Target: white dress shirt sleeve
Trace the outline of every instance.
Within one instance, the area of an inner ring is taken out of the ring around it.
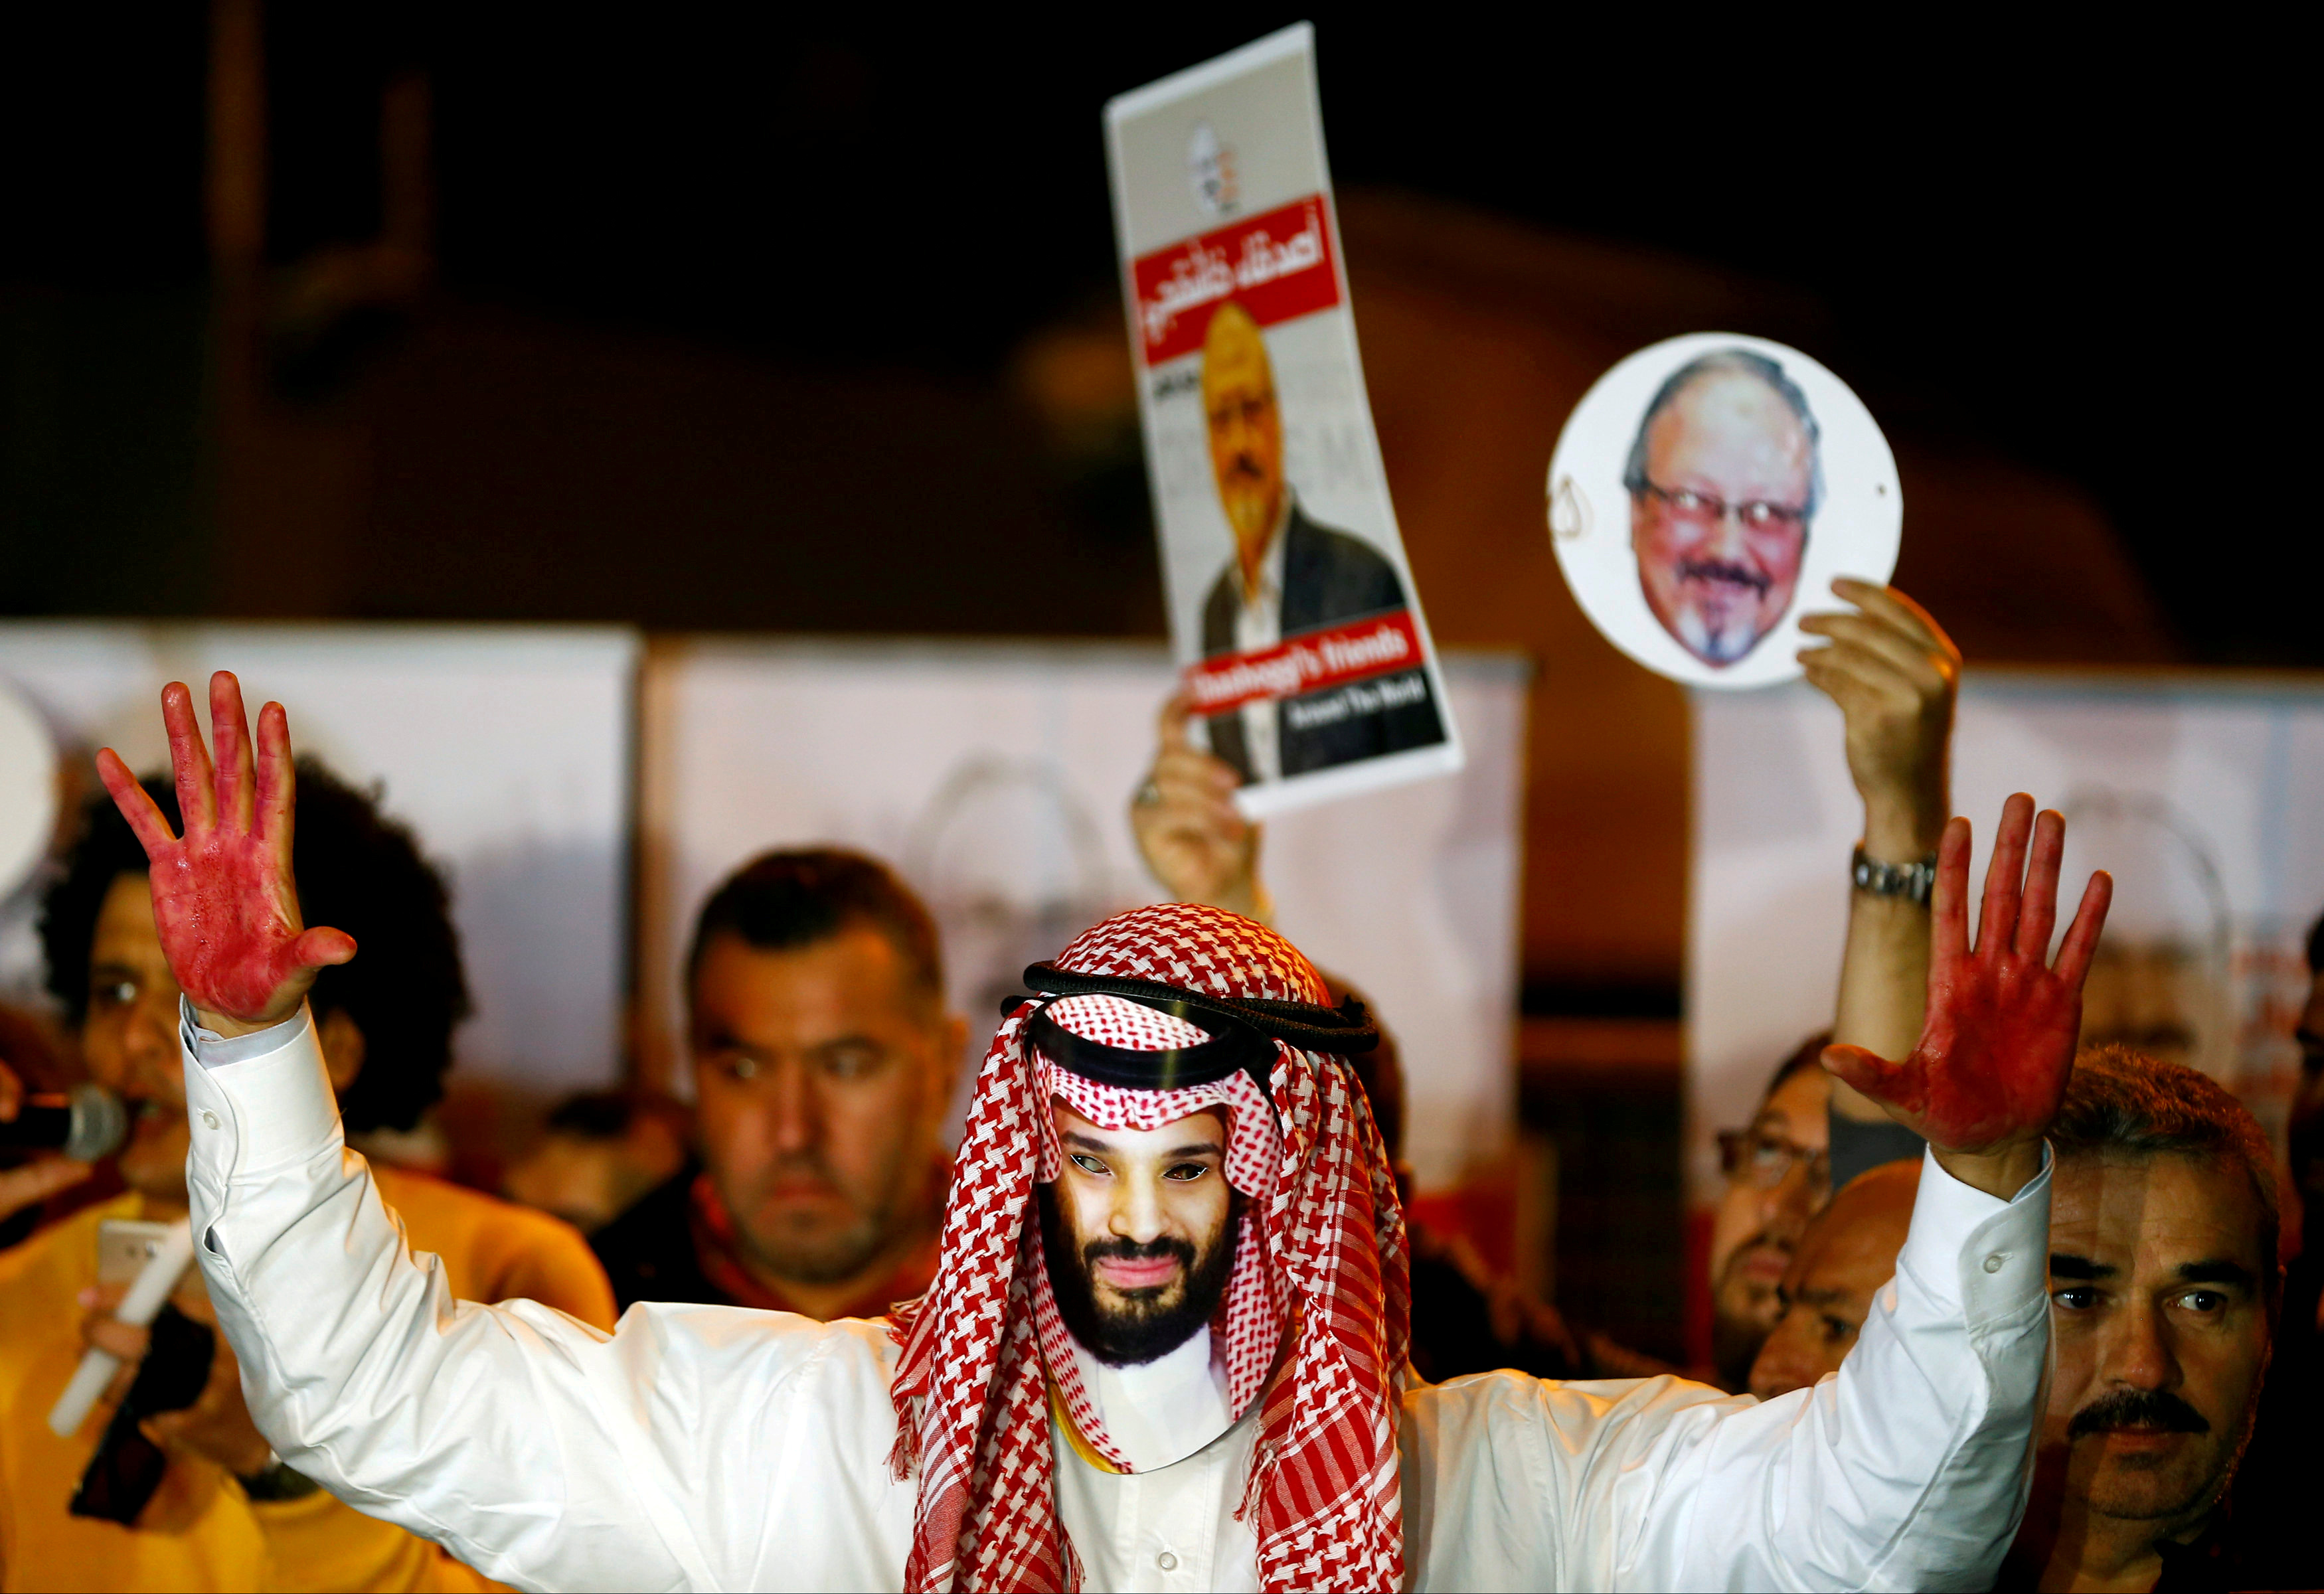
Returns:
[[[1547,1384],[1504,1372],[1416,1390],[1406,1405],[1404,1436],[1406,1554],[1414,1589],[1988,1589],[2023,1513],[2048,1353],[2046,1281],[2049,1168],[2006,1203],[1951,1179],[1930,1155],[1898,1265],[1838,1374],[1765,1404],[1669,1377],[1634,1382]]]
[[[269,1032],[223,1042],[182,1019],[191,1147],[187,1175],[198,1258],[257,1424],[286,1462],[356,1507],[431,1540],[493,1578],[529,1589],[899,1588],[913,1499],[886,1464],[896,1430],[887,1389],[894,1352],[878,1326],[715,1307],[637,1305],[612,1337],[530,1301],[484,1305],[452,1299],[438,1258],[411,1252],[359,1156],[347,1152],[313,1026],[305,1013]]]

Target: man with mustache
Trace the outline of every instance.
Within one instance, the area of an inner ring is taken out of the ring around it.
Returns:
[[[2226,1505],[2268,1371],[2282,1289],[2276,1166],[2263,1129],[2241,1102],[2197,1070],[2108,1046],[2081,1055],[2051,1134],[2056,1160],[2049,1266],[2056,1366],[2041,1435],[2033,1504],[2012,1553],[2003,1586],[2062,1589],[2313,1586],[2248,1566]]]
[[[1237,551],[1213,584],[1204,607],[1202,644],[1205,657],[1265,650],[1296,636],[1407,608],[1406,591],[1393,565],[1369,543],[1307,518],[1285,475],[1283,426],[1271,362],[1257,323],[1240,304],[1228,300],[1214,312],[1205,336],[1201,382],[1213,479]],[[1443,741],[1442,724],[1425,671],[1416,668],[1277,700],[1259,700],[1209,717],[1211,750],[1249,784]]]
[[[1630,495],[1632,543],[1644,596],[1658,622],[1692,656],[1718,668],[1745,659],[1790,609],[1821,489],[1817,426],[1802,392],[1774,359],[1736,348],[1702,355],[1671,374],[1644,413],[1626,468],[1623,484]]]
[[[937,928],[920,900],[881,862],[842,849],[769,852],[733,873],[708,899],[698,916],[686,969],[699,1157],[592,1237],[623,1310],[637,1299],[752,1306],[820,1318],[875,1317],[924,1290],[934,1275],[949,1158],[942,1138],[966,1023],[945,1011]]]
[[[2064,823],[2020,794],[2004,806],[1974,945],[1968,933],[1969,824],[1949,825],[1935,880],[1928,1027],[1906,1058],[1834,1046],[1825,1062],[1927,1138],[1923,1191],[1896,1276],[1836,1379],[1764,1405],[1666,1377],[1569,1387],[1507,1374],[1407,1387],[1408,1282],[1394,1176],[1348,1062],[1377,1041],[1360,1006],[1332,1007],[1313,964],[1265,926],[1217,908],[1167,903],[1117,915],[1030,968],[981,1066],[949,1195],[936,1281],[885,1324],[641,1303],[610,1337],[531,1304],[458,1302],[434,1259],[411,1253],[362,1158],[346,1156],[304,996],[317,972],[358,955],[351,937],[300,917],[286,829],[292,779],[286,716],[267,705],[254,751],[235,681],[213,677],[214,769],[182,684],[162,698],[186,806],[180,836],[108,751],[98,767],[153,858],[157,915],[182,988],[186,1092],[200,1122],[187,1165],[198,1261],[249,1380],[252,1405],[286,1460],[379,1516],[425,1529],[493,1574],[527,1587],[1367,1589],[1499,1587],[1983,1587],[2015,1520],[2047,1347],[2040,1245],[2049,1228],[2046,1131],[2070,1071],[2080,991],[2111,889],[2094,876],[2052,963]],[[1184,1305],[1182,1342],[1107,1338]],[[1214,1308],[1194,1293],[1202,1258],[1232,1248]],[[1066,1325],[1060,1298],[1085,1289],[1095,1330],[1089,1346]]]

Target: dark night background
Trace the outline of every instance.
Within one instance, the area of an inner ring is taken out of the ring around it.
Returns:
[[[2278,373],[2307,364],[2293,120],[2268,79],[2280,50],[2258,33],[2206,42],[2095,27],[2040,38],[2018,20],[1906,16],[1748,31],[1629,11],[1618,22],[1566,13],[1518,24],[1373,11],[1317,14],[1326,123],[1337,182],[1449,198],[1563,232],[1643,244],[1808,291],[1830,310],[1823,357],[1888,419],[1973,437],[2094,493],[2163,604],[2181,659],[2252,664],[2324,663],[2308,589],[2316,567],[2301,511],[2308,416]],[[416,66],[432,85],[439,286],[447,294],[602,326],[670,334],[813,372],[899,367],[973,385],[1037,325],[1111,293],[1111,244],[1097,118],[1102,99],[1298,15],[1246,11],[1208,28],[1130,11],[1062,18],[879,15],[807,26],[739,8],[604,11],[505,5],[447,10],[276,6],[267,23],[272,263],[378,231],[378,85]],[[9,23],[10,199],[4,272],[14,301],[6,613],[235,611],[225,594],[170,603],[151,577],[188,569],[186,550],[131,538],[155,569],[76,560],[76,509],[98,523],[155,514],[138,485],[200,470],[193,455],[122,461],[73,409],[133,411],[170,396],[106,374],[158,345],[203,276],[204,15],[182,6]],[[327,392],[395,329],[355,318],[285,359],[284,388]],[[77,337],[65,401],[43,411],[29,391],[50,363],[23,346]]]

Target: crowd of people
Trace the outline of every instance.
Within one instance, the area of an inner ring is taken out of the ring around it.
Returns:
[[[690,1101],[620,1091],[566,1101],[493,1195],[396,1166],[388,1148],[438,1100],[468,998],[443,881],[375,800],[292,753],[279,708],[249,733],[231,677],[212,683],[213,766],[181,686],[165,699],[177,768],[138,784],[116,760],[48,893],[42,944],[74,1064],[42,1055],[32,1026],[0,1027],[0,1117],[75,1066],[131,1107],[127,1142],[101,1167],[34,1156],[0,1173],[0,1589],[399,1589],[537,1587],[2318,1587],[2324,1565],[2300,1518],[2320,1300],[2315,1252],[2283,1255],[2324,1197],[2324,924],[2314,936],[2289,1176],[2247,1108],[2197,1070],[2114,1046],[2075,1051],[2080,983],[2106,907],[2100,883],[2074,915],[2059,908],[2060,822],[2013,798],[1970,943],[1966,825],[1951,817],[1946,769],[1960,658],[1934,619],[1894,590],[1840,582],[1849,609],[1808,618],[1807,677],[1838,705],[1864,821],[1832,1023],[1775,1065],[1752,1119],[1727,1132],[1705,1285],[1715,1309],[1710,1366],[1674,1368],[1593,1328],[1590,1303],[1537,1301],[1404,1212],[1402,1059],[1428,1050],[1362,996],[1363,969],[1318,971],[1277,935],[1237,768],[1197,746],[1175,701],[1128,822],[1168,903],[1106,920],[1032,970],[960,1106],[960,1059],[994,1015],[948,1012],[936,923],[886,861],[835,847],[779,851],[742,862],[701,906],[685,962]],[[115,1320],[126,1281],[100,1276],[105,1231],[190,1221],[199,1261],[149,1326]],[[89,1346],[120,1359],[106,1396],[75,1433],[52,1433],[48,1413]]]

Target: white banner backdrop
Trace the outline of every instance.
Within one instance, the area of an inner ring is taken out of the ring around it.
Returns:
[[[531,1091],[557,1092],[613,1084],[620,1072],[632,810],[632,717],[638,645],[633,633],[617,629],[14,622],[0,623],[0,674],[36,706],[94,791],[87,760],[98,745],[114,745],[141,774],[168,767],[157,694],[171,678],[193,684],[199,702],[213,669],[235,669],[252,707],[275,697],[289,708],[294,743],[357,785],[383,782],[385,811],[412,826],[429,857],[447,867],[477,1013],[456,1037],[462,1071]],[[26,888],[0,907],[0,989],[22,995],[41,985],[33,890]]]
[[[2236,1090],[2279,1138],[2299,1058],[2289,1032],[2307,984],[2301,939],[2324,905],[2324,678],[1968,672],[1956,726],[1953,806],[1977,827],[1972,889],[1981,886],[1993,826],[2006,796],[2023,789],[2067,814],[2070,899],[2093,868],[2115,872],[2116,898],[2086,1002],[2086,1037],[2118,1038],[2190,1062]],[[1716,1187],[1716,1130],[1746,1122],[1774,1065],[1805,1037],[1830,1024],[1845,931],[1848,856],[1860,832],[1861,808],[1845,769],[1839,710],[1804,684],[1753,694],[1693,693],[1693,839],[1686,981],[1690,1188],[1699,1202]]]
[[[1176,679],[1165,650],[1143,646],[699,641],[658,643],[647,659],[641,698],[641,1001],[651,1069],[682,1086],[681,962],[693,916],[721,878],[752,856],[771,848],[835,843],[895,861],[937,914],[945,936],[951,1000],[970,1018],[977,1059],[991,1038],[1000,996],[1020,989],[1019,972],[1104,915],[1157,898],[1130,838],[1125,806],[1153,756],[1155,713]],[[1400,1039],[1412,1096],[1407,1150],[1424,1188],[1445,1188],[1502,1153],[1514,1137],[1521,794],[1527,667],[1513,658],[1445,655],[1444,669],[1455,714],[1469,732],[1469,767],[1460,774],[1269,820],[1262,861],[1283,932],[1316,962],[1366,989]]]

